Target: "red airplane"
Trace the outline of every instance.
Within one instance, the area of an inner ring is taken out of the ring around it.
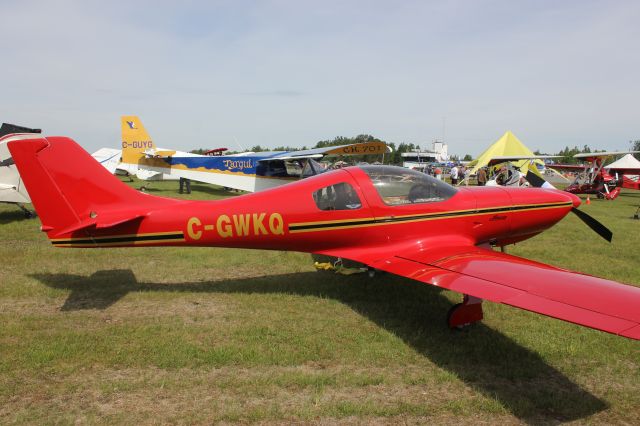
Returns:
[[[613,174],[618,178],[618,182],[620,187],[629,189],[640,190],[640,180],[638,176],[638,169],[624,168],[609,168],[608,170],[609,174]]]
[[[614,176],[604,169],[604,162],[611,156],[630,153],[626,151],[624,152],[604,152],[577,154],[573,157],[585,161],[585,165],[569,165],[559,164],[546,166],[550,168],[561,171],[572,171],[577,173],[577,179],[563,190],[575,194],[586,194],[595,195],[599,198],[603,198],[607,200],[614,200],[619,194],[622,187],[626,187],[622,173],[618,173]]]
[[[636,179],[629,177],[623,172],[622,181],[622,187],[625,188],[629,189],[640,190],[640,180],[636,178]],[[626,173],[630,174],[629,172]]]
[[[573,272],[499,252],[491,249],[527,239],[551,227],[572,211],[601,235],[610,240],[611,233],[594,219],[577,209],[581,202],[575,195],[553,189],[531,188],[457,188],[418,172],[393,166],[364,166],[339,169],[270,190],[217,201],[198,201],[163,198],[138,192],[119,181],[70,138],[21,135],[8,142],[9,149],[32,198],[42,224],[42,229],[55,247],[209,246],[302,251],[350,259],[367,265],[374,270],[381,270],[464,294],[464,301],[449,312],[449,323],[453,328],[482,320],[482,300],[487,299],[634,339],[640,339],[640,288]]]

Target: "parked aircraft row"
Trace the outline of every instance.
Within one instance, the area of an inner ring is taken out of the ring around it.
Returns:
[[[325,171],[324,166],[315,160],[332,155],[355,155],[382,154],[391,152],[389,147],[381,142],[370,142],[298,151],[249,152],[232,155],[216,156],[200,155],[182,151],[158,148],[137,116],[121,116],[122,149],[102,148],[91,155],[111,173],[118,171],[129,173],[144,181],[190,179],[201,182],[219,185],[227,188],[253,192],[275,187]],[[29,196],[11,159],[5,143],[0,143],[0,202],[14,203],[24,210],[27,217],[33,214],[22,205],[31,202]],[[5,124],[0,132],[0,136],[12,133],[30,133],[35,130],[19,126]]]
[[[69,138],[19,134],[0,138],[7,147],[31,197],[45,232],[54,246],[72,248],[156,246],[208,246],[302,251],[344,258],[363,263],[373,271],[385,271],[464,294],[463,301],[450,312],[447,320],[452,328],[467,325],[483,319],[482,300],[487,299],[640,341],[640,288],[564,270],[492,250],[530,238],[548,229],[571,212],[606,239],[611,240],[611,231],[578,208],[582,202],[575,195],[554,189],[494,187],[457,188],[421,173],[393,166],[360,166],[331,171],[259,192],[217,201],[195,201],[164,198],[143,194],[124,184]],[[137,144],[145,160],[157,160],[172,167],[158,167],[158,172],[170,174],[186,166],[182,157],[151,151],[148,144]],[[289,155],[278,157],[279,161],[299,158]]]
[[[111,172],[120,171],[135,175],[144,181],[189,179],[244,191],[253,192],[275,187],[305,177],[311,176],[325,171],[324,166],[316,160],[329,155],[350,155],[383,154],[390,152],[389,147],[379,141],[290,152],[250,152],[231,155],[210,156],[175,150],[158,148],[137,116],[122,116],[121,121],[122,149],[103,148],[93,153],[93,157]],[[591,154],[579,154],[575,157],[588,161],[583,165],[550,165],[549,170],[579,171],[575,181],[565,189],[575,194],[594,194],[601,198],[615,199],[622,187],[640,189],[638,177],[640,162],[632,163],[634,159],[630,155],[608,172],[604,165],[605,160],[622,152],[604,152]],[[481,164],[492,166],[503,163],[505,170],[486,184],[490,185],[519,185],[528,181],[525,176],[538,175],[533,179],[542,178],[534,163],[542,164],[541,160],[554,157],[529,155],[529,151],[511,132],[507,132],[502,138],[480,156]],[[8,151],[0,145],[0,202],[15,203],[29,213],[22,205],[31,201],[14,167],[1,167],[11,161]],[[510,142],[521,155],[500,156],[490,150],[497,146],[504,151]],[[29,128],[5,124],[0,134],[34,131]]]
[[[184,178],[250,192],[254,192],[279,186],[301,178],[324,172],[324,166],[316,161],[326,156],[334,155],[349,156],[356,155],[383,154],[391,152],[390,148],[382,142],[369,142],[298,151],[249,152],[232,155],[208,156],[170,150],[158,149],[137,116],[123,116],[122,121],[122,160],[120,168],[145,180],[160,180]]]
[[[583,154],[577,154],[573,157],[585,162],[577,165],[557,164],[545,164],[547,170],[558,172],[574,172],[575,178],[563,190],[575,194],[581,194],[596,195],[599,199],[614,200],[619,195],[622,188],[640,190],[640,162],[631,155],[639,151],[603,152]],[[535,161],[556,158],[560,156],[499,156],[492,159],[486,164],[490,167],[502,166],[503,170],[496,174],[494,178],[487,182],[487,186],[517,186],[528,185],[543,178]],[[608,158],[624,155],[622,159],[608,165],[604,165]],[[549,187],[553,186],[545,181],[544,186]]]

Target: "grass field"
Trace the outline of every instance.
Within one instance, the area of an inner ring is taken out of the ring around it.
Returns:
[[[314,270],[308,254],[206,248],[55,249],[38,230],[39,220],[27,220],[15,206],[1,205],[0,218],[0,424],[134,423],[295,422],[335,423],[549,423],[636,424],[640,418],[640,343],[501,305],[485,303],[485,321],[463,332],[450,332],[443,323],[447,311],[461,296],[387,274],[371,279],[364,275],[344,276]],[[509,249],[510,253],[640,286],[640,221],[630,219],[640,202],[640,192],[626,191],[614,202],[595,201],[582,208],[609,226],[614,232],[614,243],[607,244],[572,215],[546,233]],[[211,187],[194,184],[192,198],[213,199],[229,195]],[[150,193],[176,196],[177,182],[153,183]]]

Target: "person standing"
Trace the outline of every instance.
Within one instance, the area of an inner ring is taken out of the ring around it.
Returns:
[[[485,168],[483,167],[484,168],[480,168],[477,173],[477,180],[478,186],[485,186],[487,181],[487,174]]]
[[[190,179],[181,177],[179,179],[179,192],[181,195],[186,188],[186,194],[191,194],[191,183]]]
[[[458,166],[454,164],[450,171],[450,176],[452,185],[456,186],[458,182],[459,172]]]
[[[459,174],[460,178],[464,183],[465,187],[469,185],[470,171],[466,166],[461,166],[460,169]]]

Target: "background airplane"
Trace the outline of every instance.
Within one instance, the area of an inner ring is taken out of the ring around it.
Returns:
[[[41,129],[34,129],[7,123],[3,123],[0,127],[0,202],[14,204],[22,210],[27,218],[32,218],[35,214],[23,205],[31,202],[29,195],[22,181],[15,165],[11,157],[6,144],[3,140],[6,135],[17,133],[24,134],[37,134],[41,133]]]
[[[24,137],[29,135],[27,134],[41,133],[41,129],[32,129],[27,127],[4,123],[0,128],[0,202],[14,204],[22,210],[27,218],[32,218],[35,214],[23,205],[31,203],[29,194],[23,182],[7,147],[7,140],[13,140],[17,137]],[[106,148],[102,148],[91,155],[111,173],[114,173],[120,161],[120,150]]]
[[[549,156],[537,155],[525,156],[518,155],[514,156],[500,156],[492,157],[487,163],[487,167],[500,170],[485,184],[488,186],[526,186],[532,185],[538,187],[553,188],[553,186],[544,179],[538,167],[539,162],[546,159],[555,158],[559,156]]]
[[[622,188],[640,190],[640,161],[635,158],[630,152],[618,160],[604,167],[609,173],[617,178]]]
[[[347,156],[360,155],[383,154],[391,152],[390,148],[382,142],[370,142],[297,151],[250,152],[231,155],[207,156],[181,152],[158,150],[137,116],[122,117],[122,163],[121,167],[143,179],[150,179],[145,176],[167,179],[184,178],[234,189],[253,192],[275,187],[325,171],[325,167],[316,161],[326,156],[335,155]]]
[[[197,157],[203,157],[203,156],[187,152],[157,148],[144,127],[140,119],[136,116],[121,116],[121,133],[122,137],[121,150],[122,155],[120,163],[117,168],[135,176],[142,180],[177,180],[181,177],[174,173],[173,174],[164,159],[174,156],[182,158]]]
[[[27,140],[14,139],[9,142],[9,149],[25,181],[42,222],[42,230],[56,247],[208,246],[303,251],[350,259],[381,270],[464,294],[464,301],[449,313],[449,326],[462,326],[482,319],[482,299],[506,304],[634,339],[640,339],[640,289],[611,281],[568,271],[491,250],[492,246],[502,246],[527,239],[551,227],[571,211],[609,241],[611,233],[591,217],[577,209],[581,202],[575,195],[553,189],[531,188],[457,188],[418,172],[391,166],[351,167],[322,174],[279,188],[218,201],[197,201],[162,198],[143,194],[125,185],[101,167],[78,145],[67,137],[32,137]]]
[[[92,157],[106,168],[112,174],[116,172],[121,161],[122,154],[121,150],[110,148],[100,148],[97,152],[92,153]]]
[[[577,154],[573,157],[585,162],[581,165],[570,165],[560,164],[548,165],[548,167],[559,171],[568,171],[576,173],[576,177],[572,183],[564,189],[566,191],[575,194],[584,194],[595,195],[599,198],[610,200],[616,199],[620,192],[622,184],[622,173],[618,176],[612,175],[605,169],[604,164],[607,159],[613,156],[634,153],[634,152],[625,151],[623,152],[602,152]]]

